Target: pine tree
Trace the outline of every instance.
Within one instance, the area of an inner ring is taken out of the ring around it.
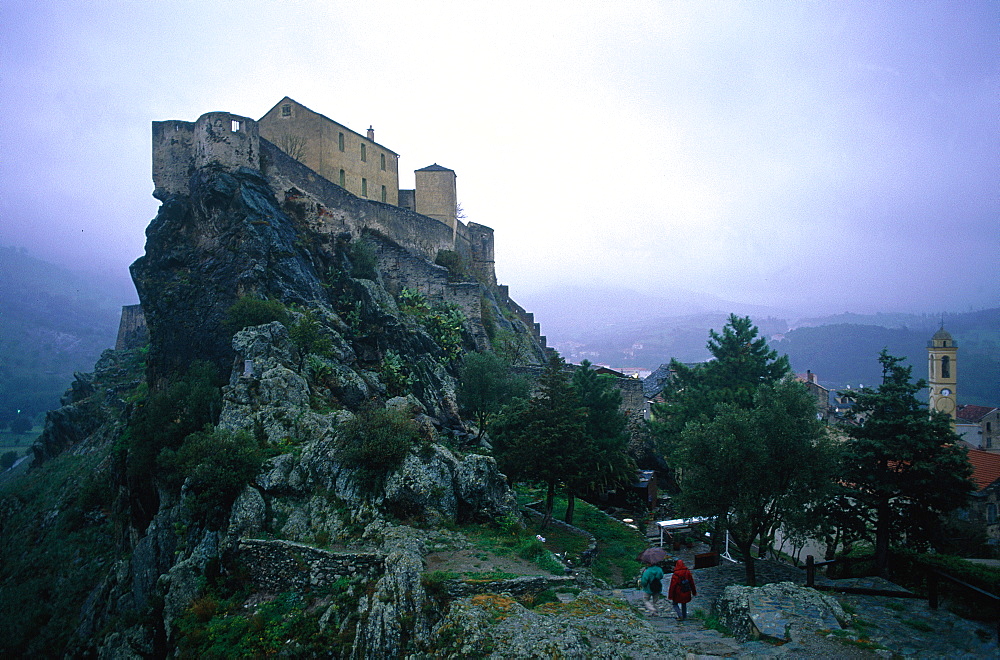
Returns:
[[[572,524],[574,512],[575,495],[590,490],[608,490],[629,482],[635,477],[635,463],[627,454],[628,436],[626,429],[627,421],[621,409],[622,397],[613,377],[599,374],[591,368],[591,364],[585,360],[573,374],[572,385],[586,414],[584,439],[580,458],[567,476],[567,507],[565,521]]]
[[[503,421],[495,424],[495,453],[502,471],[512,479],[544,483],[547,489],[544,517],[542,523],[543,530],[551,521],[556,486],[567,479],[582,459],[586,434],[585,426],[586,412],[581,406],[578,396],[563,372],[564,360],[554,353],[539,380],[536,394],[524,405],[515,407],[508,411]]]
[[[938,528],[941,515],[963,505],[972,491],[971,467],[947,416],[940,412],[929,413],[926,405],[919,402],[915,395],[927,384],[922,380],[911,382],[911,368],[901,364],[903,358],[891,356],[884,349],[878,357],[883,369],[883,381],[876,391],[866,387],[849,393],[856,400],[851,412],[855,425],[844,428],[849,438],[845,448],[843,481],[849,485],[849,498],[858,517],[868,521],[874,526],[876,569],[883,576],[886,571],[891,538],[906,538],[908,546],[927,546]]]

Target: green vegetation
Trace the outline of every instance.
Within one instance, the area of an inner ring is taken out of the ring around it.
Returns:
[[[372,408],[360,412],[341,427],[338,443],[344,462],[355,470],[356,485],[365,493],[374,493],[381,489],[388,475],[398,468],[420,437],[416,423],[400,411]]]
[[[541,528],[545,529],[552,518],[556,486],[569,476],[582,456],[586,431],[585,422],[586,414],[575,391],[563,373],[563,359],[553,354],[539,380],[537,392],[526,404],[508,407],[503,419],[495,424],[494,448],[499,467],[508,477],[516,481],[540,482],[546,485],[547,490]]]
[[[447,268],[449,276],[449,281],[456,282],[463,282],[472,281],[467,264],[460,254],[452,250],[439,250],[435,259],[435,264]]]
[[[332,357],[332,339],[322,331],[320,323],[312,310],[305,310],[288,330],[290,338],[298,350],[300,359],[300,365],[304,364],[307,356],[312,355],[323,357]]]
[[[215,528],[224,521],[219,517],[228,515],[228,509],[245,486],[252,481],[269,455],[263,444],[246,431],[232,432],[220,429],[207,429],[187,436],[177,450],[165,446],[157,458],[157,467],[162,482],[177,489],[186,481],[189,489],[188,510],[195,519],[207,519],[210,527]]]
[[[494,353],[467,353],[459,372],[459,378],[456,392],[458,401],[463,413],[476,419],[479,437],[486,433],[490,424],[513,399],[524,399],[528,395],[530,384],[526,379],[512,373],[510,364]]]
[[[137,408],[117,448],[123,464],[133,522],[140,526],[149,521],[158,509],[159,497],[156,484],[182,484],[185,474],[173,470],[183,468],[185,464],[178,463],[158,465],[161,453],[179,450],[188,437],[215,424],[221,409],[221,398],[219,377],[213,365],[203,362],[194,362],[185,375],[158,392],[150,394],[146,400],[136,402]]]
[[[595,536],[598,552],[591,568],[595,576],[615,586],[623,586],[634,585],[634,580],[640,573],[641,565],[636,559],[639,554],[648,547],[643,536],[636,530],[607,515],[594,505],[584,501],[579,501],[573,525]],[[564,498],[557,496],[554,511],[556,515],[564,514],[567,503]],[[551,539],[558,538],[556,530],[550,527],[546,532],[546,546]]]
[[[113,499],[110,453],[107,448],[83,455],[62,455],[0,486],[0,594],[0,657],[61,657],[77,624],[83,602],[117,557],[114,523],[110,517]]]
[[[269,299],[263,299],[253,296],[244,296],[226,310],[224,325],[228,331],[234,334],[243,328],[261,325],[277,321],[288,326],[291,318],[287,308],[280,301]]]
[[[350,654],[358,618],[356,604],[358,585],[346,578],[340,578],[321,593],[307,595],[289,592],[280,593],[270,600],[250,608],[244,606],[246,594],[221,581],[211,583],[205,594],[194,601],[177,622],[180,658],[243,658],[281,655],[287,657],[316,657],[323,656],[344,657]],[[334,613],[324,629],[320,630],[319,619],[331,605]]]
[[[404,396],[410,392],[415,380],[413,375],[406,362],[396,351],[390,350],[385,353],[379,370],[382,380],[386,387],[388,396]]]
[[[350,243],[348,255],[351,263],[351,277],[359,279],[365,279],[373,281],[377,279],[377,255],[374,246],[370,241],[362,240],[357,240]]]
[[[878,358],[883,370],[883,383],[876,389],[864,388],[850,392],[856,403],[852,409],[852,418],[857,424],[844,427],[848,438],[839,477],[843,483],[850,484],[843,502],[857,519],[869,520],[874,528],[875,570],[879,575],[886,575],[891,539],[905,538],[909,547],[926,548],[934,540],[943,514],[965,504],[973,487],[969,479],[971,468],[946,415],[939,413],[929,415],[926,406],[917,400],[916,395],[926,384],[922,379],[911,383],[911,368],[902,365],[902,358],[893,357],[883,350]]]
[[[717,631],[726,636],[733,637],[732,633],[721,621],[714,613],[707,612],[699,608],[694,610],[693,617],[702,620],[702,623],[705,628]]]
[[[680,493],[673,499],[681,514],[715,517],[724,524],[743,556],[748,584],[755,585],[753,544],[758,541],[765,547],[776,529],[811,502],[824,500],[826,487],[831,483],[832,449],[815,417],[815,402],[802,385],[790,380],[788,361],[769,348],[749,318],[731,315],[721,334],[711,331],[708,349],[715,359],[692,369],[674,361],[670,365],[677,373],[664,392],[665,403],[654,408],[655,420],[651,425],[658,437],[660,450],[681,473]]]
[[[584,436],[579,458],[567,472],[566,489],[568,503],[564,519],[568,523],[573,524],[576,495],[605,492],[630,484],[634,480],[636,465],[628,453],[629,437],[626,430],[627,420],[621,409],[622,397],[613,377],[598,374],[585,359],[578,369],[574,372],[571,383],[586,414],[584,425]]]
[[[425,296],[413,290],[404,288],[398,298],[399,309],[406,315],[416,320],[428,333],[444,353],[447,362],[453,362],[461,358],[465,316],[455,304],[443,302],[430,306]]]

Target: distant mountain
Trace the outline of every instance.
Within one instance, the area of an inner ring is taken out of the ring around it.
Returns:
[[[883,347],[895,355],[906,357],[916,379],[926,377],[926,343],[942,323],[942,314],[843,314],[800,318],[786,310],[739,304],[680,290],[667,295],[647,295],[630,289],[587,289],[577,287],[519,297],[540,324],[549,344],[571,362],[589,361],[614,367],[654,368],[675,358],[683,362],[700,362],[710,357],[706,347],[710,329],[721,330],[730,312],[750,316],[779,353],[788,354],[795,372],[814,371],[823,385],[832,389],[877,384],[881,378],[877,357]],[[959,346],[959,397],[961,404],[1000,405],[1000,309],[943,315],[946,328],[953,334]]]
[[[915,378],[927,378],[926,344],[941,324],[941,315],[909,315],[888,327],[872,324],[878,317],[856,316],[856,323],[840,323],[822,324],[823,319],[815,319],[816,325],[793,329],[771,345],[778,351],[788,355],[793,368],[799,373],[808,369],[816,373],[821,384],[832,389],[878,384],[882,378],[876,355],[885,347],[893,355],[906,357]],[[958,397],[960,403],[1000,407],[1000,308],[944,316],[945,326],[958,343]],[[840,321],[843,316],[830,317],[830,321]]]
[[[120,282],[73,272],[35,258],[18,248],[0,247],[0,420],[10,418],[17,409],[34,416],[58,406],[60,397],[72,380],[74,371],[90,371],[102,351],[114,346],[122,304],[131,302],[121,288]]]

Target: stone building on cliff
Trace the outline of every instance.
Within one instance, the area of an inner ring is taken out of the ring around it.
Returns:
[[[191,175],[202,168],[215,166],[234,171],[243,167],[262,172],[277,195],[292,208],[297,204],[309,207],[310,229],[329,235],[349,234],[356,239],[367,235],[385,238],[378,250],[378,267],[391,293],[408,288],[435,300],[458,304],[468,319],[482,319],[480,284],[490,287],[508,313],[522,321],[543,350],[546,342],[532,316],[510,298],[507,287],[496,284],[493,231],[490,227],[458,219],[454,171],[436,164],[417,170],[415,191],[398,190],[398,154],[375,142],[372,129],[365,137],[285,97],[259,121],[226,112],[208,112],[193,122],[174,120],[152,122],[152,141],[154,197],[164,202],[174,195],[188,195]],[[465,281],[455,281],[454,271],[436,264],[451,261],[460,265]],[[489,346],[483,327],[475,329],[480,348]]]

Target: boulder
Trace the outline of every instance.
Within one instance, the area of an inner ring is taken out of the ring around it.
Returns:
[[[731,631],[736,638],[742,641],[765,639],[787,643],[797,636],[813,635],[816,629],[838,629],[847,625],[849,618],[835,598],[812,589],[789,582],[767,584],[760,587],[728,586],[714,604],[712,609],[723,625]]]

